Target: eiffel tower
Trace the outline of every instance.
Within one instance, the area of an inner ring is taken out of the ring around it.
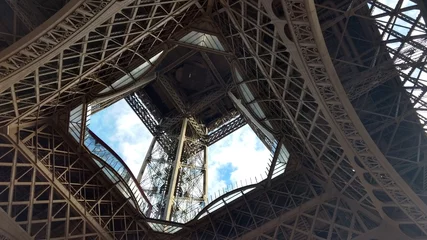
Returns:
[[[349,239],[427,239],[427,138],[426,134],[427,52],[426,1],[418,0],[178,0],[171,1],[139,0],[0,0],[0,239]],[[267,176],[263,181],[234,189],[211,201],[207,200],[208,148],[246,123],[273,154]],[[108,107],[124,98],[154,137],[146,157],[141,155],[141,169],[135,177],[123,160],[99,137],[90,130],[91,115]]]

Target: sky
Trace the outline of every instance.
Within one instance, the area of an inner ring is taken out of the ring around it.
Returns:
[[[267,165],[271,158],[270,153],[264,146],[253,132],[249,126],[245,126],[215,144],[209,148],[208,181],[208,195],[215,195],[232,184],[243,183],[256,176],[260,181],[260,174],[265,176]],[[133,111],[123,99],[110,107],[92,116],[91,119],[90,128],[114,150],[119,154],[133,172],[135,176],[137,175],[152,139],[151,135]],[[399,19],[395,22],[402,26],[395,26],[395,30],[403,34],[407,33],[407,28],[411,25]],[[394,8],[399,0],[383,0],[382,3]],[[412,10],[405,13],[415,19],[419,12],[418,10]],[[378,19],[384,25],[388,20],[389,15]],[[400,45],[397,43],[390,43],[389,47],[395,48]],[[402,7],[407,7],[411,1],[405,0]],[[381,14],[382,12],[378,9],[373,12],[373,15]]]
[[[233,184],[239,183],[239,186],[246,181],[250,182],[250,178],[260,180],[260,174],[265,175],[267,165],[271,158],[269,152],[255,134],[250,127],[246,125],[210,147],[208,151],[208,195],[214,195]],[[146,128],[139,118],[128,105],[125,100],[121,100],[113,105],[91,116],[89,128],[105,142],[124,160],[135,176],[137,176],[148,148],[152,139],[152,135]]]
[[[414,88],[415,84],[411,81],[406,81],[402,76],[401,78],[404,82],[404,87],[406,87],[406,91],[412,95],[414,99],[420,98],[426,102],[426,97],[423,91],[419,86]],[[401,34],[402,34],[406,37],[412,24],[408,23],[399,16],[396,20],[396,24],[392,29]],[[421,83],[425,85],[427,80],[427,73],[418,68],[412,72],[411,77],[418,78],[418,84]],[[405,10],[404,14],[410,17],[415,20],[421,12],[417,9]],[[391,8],[395,9],[397,4],[398,4],[399,0],[381,0],[378,2],[385,4]],[[376,19],[378,23],[382,25],[386,25],[390,18],[390,14],[387,14],[382,17]],[[427,31],[418,27],[417,26],[411,34],[411,36],[425,35]],[[394,49],[399,49],[402,42],[398,41],[393,43],[387,43],[387,46]],[[402,9],[407,8],[415,4],[414,2],[407,0],[402,1]],[[414,60],[418,62],[418,59],[421,55],[422,51],[419,49],[417,49],[416,53],[409,56]],[[374,15],[380,15],[384,13],[381,9],[375,8],[372,14]],[[404,73],[407,74],[411,73],[412,67],[400,70]],[[419,108],[423,109],[425,107],[420,103],[418,102],[414,104],[414,108]],[[423,117],[427,117],[426,112],[422,110],[418,110],[417,113]],[[383,40],[390,39],[397,39],[393,36],[388,36],[386,33]],[[420,18],[420,23],[425,24],[424,18]],[[412,46],[405,43],[405,47]],[[417,41],[422,39],[420,38],[414,40]],[[381,29],[379,33],[384,33]],[[420,43],[425,45],[425,41]],[[393,56],[391,53],[390,55],[392,58]],[[402,61],[398,61],[398,63]],[[413,103],[415,102],[411,100]]]

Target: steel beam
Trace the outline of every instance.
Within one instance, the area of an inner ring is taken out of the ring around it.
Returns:
[[[299,215],[306,211],[335,197],[336,195],[329,193],[323,193],[322,195],[314,197],[314,198],[302,204],[297,208],[295,208],[289,211],[284,211],[282,214],[258,227],[238,238],[240,240],[251,239],[255,239],[263,234],[263,233],[268,232],[275,228],[279,227],[282,223]]]
[[[184,118],[182,123],[181,130],[178,141],[178,146],[176,150],[176,153],[175,158],[173,162],[171,179],[169,182],[169,187],[167,191],[168,193],[166,199],[166,206],[164,216],[164,220],[172,221],[171,220],[172,207],[174,206],[176,194],[176,189],[178,182],[178,173],[180,172],[181,168],[182,155],[183,151],[184,144],[186,137],[186,132],[188,120]]]
[[[208,134],[207,144],[210,146],[219,141],[233,132],[246,125],[246,121],[244,117],[242,116],[238,116],[237,118],[229,122],[227,122],[218,128],[213,130],[213,131]]]
[[[32,239],[29,234],[22,229],[9,215],[0,208],[0,220],[1,218],[0,225],[0,239],[10,240],[15,239],[19,239],[28,240]]]
[[[101,50],[99,52],[107,51],[110,53],[102,59],[98,59],[99,55],[88,57],[84,57],[84,62],[77,62],[78,65],[84,64],[86,70],[80,75],[76,76],[73,72],[71,77],[69,72],[65,72],[60,69],[62,75],[67,74],[67,79],[57,79],[57,81],[62,81],[61,88],[57,90],[50,89],[44,93],[44,97],[40,104],[35,104],[30,100],[25,102],[26,107],[22,112],[21,119],[28,117],[36,111],[39,106],[49,106],[44,108],[44,112],[50,112],[52,101],[56,100],[64,99],[67,95],[72,96],[78,92],[68,90],[71,88],[76,88],[76,85],[83,84],[80,80],[88,78],[107,62],[120,58],[129,57],[123,55],[124,52],[128,53],[132,52],[135,57],[135,51],[130,47],[141,42],[141,40],[147,38],[152,32],[160,29],[170,20],[181,15],[181,17],[186,16],[183,13],[193,6],[194,1],[185,2],[177,1],[171,5],[167,5],[174,14],[164,13],[159,21],[153,22],[149,15],[141,21],[146,21],[148,25],[143,32],[138,32],[138,35],[126,42],[122,42],[113,48]],[[41,60],[31,62],[30,66],[20,66],[16,68],[7,63],[4,71],[6,72],[2,80],[1,92],[7,89],[13,84],[19,82],[19,79],[24,79],[29,74],[37,68],[49,61],[60,62],[66,60],[58,58],[52,59],[53,57],[58,56],[65,51],[69,55],[66,48],[73,44],[77,45],[77,48],[84,47],[88,42],[78,42],[81,37],[86,35],[101,23],[107,20],[121,9],[130,3],[134,3],[134,1],[122,1],[120,2],[112,2],[108,5],[101,4],[100,7],[106,7],[100,15],[94,14],[94,19],[89,20],[90,26],[85,25],[80,29],[75,29],[67,30],[67,32],[77,31],[79,34],[75,34],[71,33],[70,38],[66,38],[65,42],[58,45],[54,40],[51,44],[53,50],[42,56]],[[15,48],[7,48],[11,51],[2,51],[3,55],[0,58],[0,67],[4,61],[9,61],[7,57],[11,57],[15,53],[22,57],[21,53]],[[68,4],[75,3],[69,12],[81,5],[77,0]],[[156,10],[161,3],[156,4],[147,4],[147,6],[155,5]],[[48,26],[55,25],[49,22],[52,18],[45,23]],[[61,12],[61,17],[67,17],[68,14]],[[19,45],[21,47],[26,46],[25,41]],[[44,46],[36,48],[50,49]],[[80,55],[79,51],[71,55]],[[101,39],[106,38],[101,33]],[[84,91],[89,89],[85,88],[80,90]],[[24,62],[29,62],[26,58]],[[11,123],[15,120],[11,118]],[[62,55],[63,59],[67,56]],[[99,5],[98,2],[94,5]],[[67,10],[67,7],[62,8]],[[31,41],[27,38],[26,41]],[[27,71],[22,71],[27,68]]]
[[[271,186],[271,182],[272,178],[276,165],[278,159],[280,155],[281,151],[283,147],[283,143],[284,139],[283,136],[278,142],[276,148],[274,152],[273,158],[270,165],[267,177],[267,187],[269,187]]]
[[[151,161],[151,155],[155,144],[157,140],[156,141],[156,137],[153,137],[153,138],[147,151],[145,158],[144,157],[143,163],[137,177],[137,180],[140,184],[143,175],[148,163]]]
[[[40,160],[19,140],[14,140],[17,136],[12,131],[8,137],[10,142],[15,146],[28,161],[32,163],[34,168],[41,172],[47,179],[49,179],[50,183],[71,205],[77,211],[82,215],[85,219],[97,232],[101,236],[106,239],[113,239],[113,237],[109,234],[106,231],[100,224],[91,214],[86,211],[85,207],[81,205],[77,198],[63,185],[60,182],[46,166],[44,166]]]

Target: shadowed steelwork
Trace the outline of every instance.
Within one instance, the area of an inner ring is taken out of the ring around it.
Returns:
[[[427,216],[426,111],[427,53],[426,5],[423,1],[407,0],[384,1],[376,0],[265,0],[119,1],[97,0],[55,1],[0,0],[0,120],[0,238],[35,239],[314,239],[422,239],[427,237]],[[267,179],[258,183],[235,189],[207,203],[207,155],[208,147],[247,123],[273,155]],[[133,176],[122,160],[100,139],[90,132],[90,115],[124,98],[153,135],[153,140],[138,176]]]

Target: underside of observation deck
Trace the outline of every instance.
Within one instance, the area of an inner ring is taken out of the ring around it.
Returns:
[[[271,0],[117,1],[98,0],[54,1],[0,0],[1,21],[0,34],[0,236],[9,239],[80,239],[96,237],[103,239],[421,239],[427,238],[427,180],[425,96],[427,89],[426,47],[427,32],[424,19],[427,14],[425,2],[416,0],[376,1]],[[125,97],[166,152],[181,130],[181,118],[188,119],[188,136],[199,140],[193,142],[194,149],[211,144],[247,122],[273,154],[272,169],[278,164],[279,153],[284,149],[289,153],[285,170],[277,177],[231,191],[206,205],[189,223],[181,224],[146,218],[154,208],[137,179],[118,156],[86,128],[91,112],[98,111]],[[222,49],[198,40],[216,37]]]
[[[175,41],[170,50],[161,52],[161,59],[157,60],[153,69],[149,70],[150,74],[155,74],[155,78],[142,88],[137,90],[130,96],[126,97],[126,100],[152,134],[159,137],[159,143],[166,151],[179,134],[182,120],[184,118],[190,118],[190,128],[187,137],[200,142],[193,145],[189,152],[195,152],[200,151],[203,145],[211,145],[240,127],[246,124],[244,117],[240,115],[227,93],[233,90],[235,84],[232,78],[231,69],[229,62],[230,52],[226,52],[219,41],[217,36],[206,33],[199,29],[198,32],[192,31],[183,36],[179,41]],[[109,104],[118,99],[110,99]]]

